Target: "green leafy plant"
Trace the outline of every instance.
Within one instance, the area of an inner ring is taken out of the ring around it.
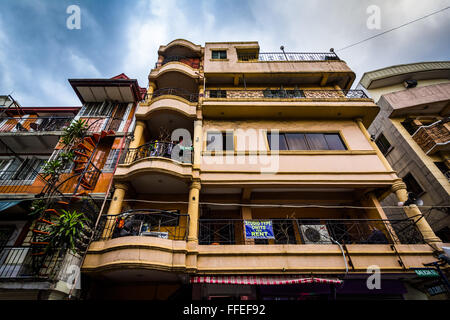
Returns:
[[[73,253],[78,253],[79,249],[79,244],[83,236],[83,230],[87,227],[86,223],[87,219],[84,214],[75,210],[62,210],[63,214],[59,217],[59,221],[55,224],[51,226],[50,231],[48,238],[49,242],[48,249],[51,251],[57,248],[64,249],[70,249]]]
[[[42,169],[42,174],[43,172],[44,177],[46,177],[50,175],[53,176],[58,174],[60,169],[63,168],[64,165],[61,160],[55,159],[56,160],[51,160],[47,161]]]
[[[33,215],[32,216],[41,214],[45,209],[46,207],[46,201],[43,199],[37,199],[33,201],[30,208],[31,211],[30,211],[29,215]]]
[[[63,152],[61,152],[58,156],[58,157],[64,164],[64,165],[71,161],[75,158],[75,155],[73,151],[71,150]]]
[[[74,122],[68,127],[64,129],[62,137],[62,143],[66,145],[70,145],[74,140],[82,138],[83,136],[86,132],[88,128],[88,125],[86,120],[79,119]]]

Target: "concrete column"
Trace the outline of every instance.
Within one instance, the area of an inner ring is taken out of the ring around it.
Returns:
[[[193,140],[194,156],[193,169],[200,169],[201,161],[202,144],[203,138],[202,120],[197,120],[195,121],[194,122],[194,135]]]
[[[136,122],[136,126],[134,132],[134,138],[132,142],[130,143],[129,148],[135,148],[139,147],[141,139],[142,139],[146,127],[146,123],[143,121],[139,120],[137,121]]]
[[[415,221],[417,226],[419,230],[422,234],[425,241],[430,243],[437,242],[442,242],[440,238],[437,237],[424,217],[419,209],[416,205],[412,205],[408,206],[404,206],[404,210],[407,216],[411,218]],[[398,180],[392,185],[391,189],[396,195],[400,202],[405,202],[408,198],[408,194],[407,189],[405,184],[402,180]]]
[[[189,224],[188,241],[198,242],[198,230],[199,208],[199,195],[201,187],[200,181],[195,180],[191,184],[189,194],[188,212],[189,216]]]
[[[112,235],[114,224],[116,220],[116,216],[120,214],[122,209],[124,199],[127,191],[129,187],[129,185],[125,183],[115,183],[115,189],[112,200],[107,213],[108,217],[102,234],[102,238],[110,238]]]
[[[152,94],[153,96],[154,91],[156,88],[156,84],[152,81],[148,83],[150,84],[149,85],[147,91],[147,101],[150,101],[152,98]]]

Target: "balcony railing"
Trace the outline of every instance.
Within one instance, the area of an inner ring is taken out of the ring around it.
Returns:
[[[162,62],[157,62],[155,66],[157,68],[162,66],[170,62],[174,62],[174,61],[183,63],[197,70],[200,66],[200,58],[195,58],[183,56],[166,56]]]
[[[450,131],[447,122],[448,124],[449,119],[444,119],[446,121],[440,120],[430,125],[426,126],[422,126],[417,129],[412,136],[412,137],[425,153],[430,154],[443,149],[450,150]]]
[[[219,245],[248,244],[332,244],[337,242],[341,244],[391,244],[395,243],[410,244],[423,243],[423,239],[420,233],[412,221],[407,219],[395,220],[331,219],[326,220],[320,219],[260,219],[264,221],[271,221],[274,239],[245,239],[244,220],[238,219],[199,219],[199,244],[208,245],[214,244]]]
[[[165,95],[172,95],[180,97],[190,102],[198,102],[199,93],[192,93],[182,89],[174,88],[163,88],[154,91],[151,97],[152,99]],[[147,93],[146,95],[146,100],[149,98]]]
[[[69,126],[73,118],[74,117],[30,117],[26,118],[12,117],[8,117],[4,118],[0,118],[0,132],[42,132],[61,131],[65,128]]]
[[[105,240],[129,236],[141,236],[154,237],[175,240],[187,240],[188,232],[189,218],[189,214],[182,214],[178,211],[170,211],[154,209],[137,209],[121,213],[120,215],[103,215],[100,219],[94,238],[95,241]]]
[[[316,53],[281,52],[267,52],[269,53],[249,54],[238,54],[238,61],[259,62],[257,61],[267,62],[274,61],[272,62],[283,61],[321,61],[336,60],[340,60],[338,56],[334,52]]]
[[[170,159],[185,163],[192,163],[192,158],[193,154],[192,147],[185,147],[173,142],[154,140],[147,143],[136,148],[129,148],[128,151],[123,153],[123,157],[120,161],[121,164],[129,164],[134,162],[140,159],[147,158],[161,157]]]
[[[323,98],[342,99],[368,99],[368,96],[361,90],[320,90],[298,89],[278,89],[274,90],[270,89],[262,90],[249,89],[247,90],[206,90],[206,94],[205,98],[216,99],[216,98],[227,99],[319,99]]]
[[[79,265],[80,261],[80,257],[74,255],[70,252],[59,252],[56,254],[46,256],[41,263],[37,264],[32,255],[32,248],[28,246],[6,246],[0,248],[0,279],[15,279],[19,278],[38,279],[66,280],[69,275],[72,274],[72,270],[67,270],[68,267],[75,265]]]

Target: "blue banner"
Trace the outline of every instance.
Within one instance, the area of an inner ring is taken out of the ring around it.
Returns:
[[[246,239],[275,239],[274,237],[273,230],[272,221],[245,220],[244,222]]]

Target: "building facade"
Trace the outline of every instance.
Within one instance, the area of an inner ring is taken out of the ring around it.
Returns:
[[[380,112],[369,128],[370,133],[390,164],[407,185],[408,191],[412,192],[423,200],[424,206],[436,206],[432,208],[424,209],[427,221],[438,236],[445,242],[450,242],[450,216],[449,212],[450,198],[450,128],[449,124],[450,78],[450,61],[426,62],[394,66],[368,72],[364,74],[359,84],[377,103],[380,108]],[[395,197],[389,196],[381,204],[386,206],[395,205],[397,201]],[[388,217],[392,216],[387,208]]]
[[[135,110],[145,91],[133,80],[122,74],[111,79],[69,79],[70,83],[82,103],[82,107],[22,107],[10,96],[0,97],[0,198],[0,299],[59,299],[79,295],[79,290],[73,289],[73,275],[80,266],[104,198],[108,195],[118,158],[128,135],[133,130]],[[78,212],[84,213],[84,226],[80,232],[83,236],[72,251],[68,249],[68,244],[61,243],[56,248],[52,239],[52,230],[63,225],[63,220]],[[78,135],[70,135],[79,125]],[[69,142],[66,137],[73,137]]]
[[[100,217],[94,241],[89,247],[82,268],[82,274],[86,280],[85,297],[91,299],[269,299],[390,298],[427,297],[415,283],[417,275],[413,269],[433,261],[443,245],[415,205],[396,208],[399,219],[388,218],[380,201],[392,195],[404,203],[408,198],[405,184],[386,160],[367,130],[380,109],[362,90],[350,90],[356,74],[332,51],[324,53],[262,53],[257,42],[225,42],[197,45],[181,38],[159,48],[157,65],[150,72],[146,97],[137,108],[133,140],[125,147],[114,175],[114,193],[110,199],[107,213]],[[367,286],[368,268],[375,265],[381,270],[383,289],[371,291]]]

